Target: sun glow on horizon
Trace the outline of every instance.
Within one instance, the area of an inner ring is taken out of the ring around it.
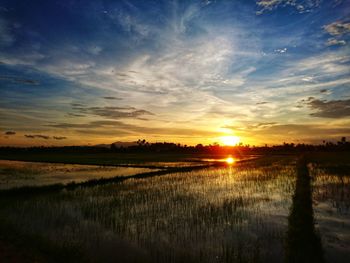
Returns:
[[[231,157],[227,157],[229,158],[225,158],[227,159],[225,160],[227,164],[233,164],[235,161],[235,159]]]
[[[220,137],[220,139],[221,143],[225,146],[234,146],[239,144],[240,140],[241,139],[237,136],[224,136]]]

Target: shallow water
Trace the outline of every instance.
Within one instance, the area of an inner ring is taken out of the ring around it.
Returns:
[[[342,167],[340,167],[341,171],[337,174],[337,166],[320,167],[314,166],[310,169],[314,179],[313,186],[314,211],[317,228],[321,236],[326,259],[329,262],[348,262],[350,255],[350,168],[347,174]]]
[[[37,186],[55,184],[59,183],[64,184],[73,182],[78,183],[94,179],[109,178],[120,176],[128,176],[141,173],[156,171],[157,169],[142,168],[134,167],[116,167],[108,166],[86,165],[68,164],[50,163],[30,162],[16,161],[0,160],[0,189],[8,189],[16,187],[29,186]]]
[[[135,164],[131,165],[134,167],[141,166],[146,166],[158,168],[165,168],[184,167],[190,167],[207,165],[209,163],[205,162],[198,162],[185,161],[181,162],[147,162],[140,164]]]

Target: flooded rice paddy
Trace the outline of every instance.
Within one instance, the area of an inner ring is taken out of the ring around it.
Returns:
[[[88,165],[66,164],[52,163],[30,162],[0,160],[0,189],[7,189],[26,186],[38,186],[55,184],[59,183],[62,184],[66,184],[74,182],[77,183],[88,181],[93,179],[108,178],[122,176],[126,176],[153,171],[157,171],[154,169],[135,167],[118,167],[108,166]]]
[[[142,178],[131,178],[127,180],[86,187],[78,187],[73,190],[65,189],[45,193],[10,196],[0,199],[0,218],[3,232],[12,231],[47,256],[49,261],[62,260],[74,262],[78,259],[83,262],[117,262],[151,262],[283,262],[286,258],[286,250],[293,199],[296,191],[296,158],[278,157],[228,163],[219,167],[206,167],[202,169]],[[350,254],[350,179],[348,167],[343,167],[310,163],[308,168],[311,178],[314,221],[317,233],[321,237],[325,258],[329,262],[345,262]],[[0,161],[0,183],[3,189],[6,176],[12,177],[8,185],[16,186],[31,182],[35,185],[53,182],[68,182],[72,180],[87,180],[91,178],[125,176],[154,170],[145,168],[55,164]],[[177,166],[186,168],[190,166],[203,165],[203,163],[180,162]],[[176,167],[176,162],[171,162],[168,167],[166,162],[162,169],[171,169]]]
[[[350,253],[350,165],[345,166],[329,165],[311,165],[310,168],[311,174],[314,180],[313,185],[313,192],[315,220],[317,224],[317,228],[320,233],[325,254],[325,258],[327,262],[348,262]]]
[[[254,262],[258,259],[265,261],[277,261],[284,257],[284,241],[295,180],[293,164],[271,164],[267,166],[256,166],[252,163],[218,168],[208,168],[197,171],[180,173],[142,179],[130,179],[120,183],[49,194],[44,198],[37,196],[11,201],[11,206],[2,205],[1,214],[6,214],[6,222],[26,237],[36,236],[45,241],[45,246],[50,245],[61,251],[69,248],[79,254],[79,258],[95,261],[119,258],[125,258],[125,262],[203,262],[230,262],[239,261]]]

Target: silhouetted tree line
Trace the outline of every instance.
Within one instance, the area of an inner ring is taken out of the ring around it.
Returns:
[[[342,137],[341,140],[336,143],[323,141],[323,143],[319,145],[305,144],[284,143],[280,145],[266,146],[243,145],[242,143],[234,147],[228,146],[221,146],[217,144],[207,145],[198,144],[195,146],[189,146],[175,143],[163,142],[150,143],[145,140],[138,140],[135,145],[125,147],[112,143],[110,147],[90,146],[83,146],[43,147],[45,146],[24,148],[16,147],[0,147],[0,153],[80,153],[148,153],[146,152],[155,153],[206,153],[229,154],[254,154],[277,153],[285,153],[319,151],[350,151],[350,142],[346,141],[346,137]]]

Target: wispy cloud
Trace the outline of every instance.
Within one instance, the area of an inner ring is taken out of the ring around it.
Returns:
[[[8,81],[14,83],[22,84],[33,85],[38,85],[41,83],[37,80],[24,78],[13,76],[0,75],[0,81]]]

